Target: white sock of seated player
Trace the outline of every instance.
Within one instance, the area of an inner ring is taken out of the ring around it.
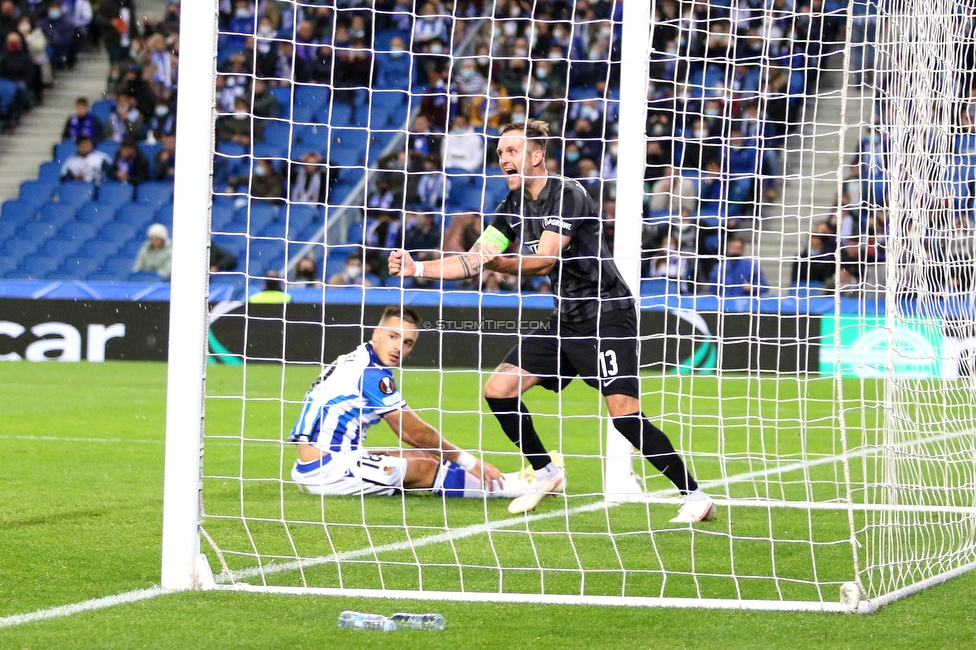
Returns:
[[[486,493],[481,479],[452,462],[445,460],[440,463],[431,491],[437,495],[444,495],[451,497],[482,498],[486,496],[492,498],[516,498],[525,492],[526,483],[518,478],[518,472],[504,475],[506,479],[503,486],[493,479],[491,489]]]

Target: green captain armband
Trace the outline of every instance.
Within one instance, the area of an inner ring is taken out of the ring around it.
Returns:
[[[500,231],[496,228],[490,225],[489,225],[478,239],[476,243],[485,244],[489,243],[494,244],[498,247],[499,251],[505,251],[512,242]]]

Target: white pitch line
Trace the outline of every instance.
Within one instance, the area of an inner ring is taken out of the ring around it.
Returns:
[[[9,627],[42,620],[67,616],[82,612],[97,610],[122,604],[135,602],[152,598],[172,592],[156,586],[150,588],[132,591],[110,596],[88,600],[83,602],[40,610],[25,614],[14,615],[0,618],[0,628]]]
[[[122,438],[88,438],[64,436],[47,436],[25,435],[0,435],[0,440],[8,439],[32,441],[49,442],[80,443],[78,442],[95,443],[118,444],[132,443],[135,444],[164,444],[165,440],[161,438],[157,440]]]
[[[415,549],[431,544],[456,540],[499,529],[542,520],[599,510],[616,505],[601,501],[566,510],[556,510],[545,513],[510,518],[482,524],[473,525],[420,538],[352,551],[341,552],[329,555],[306,559],[301,559],[279,564],[270,563],[263,566],[215,576],[215,582],[223,583],[281,572],[307,568],[321,564],[358,558],[372,554]]]
[[[620,504],[602,501],[570,509],[512,518],[447,531],[415,540],[390,544],[279,564],[270,563],[263,566],[215,576],[217,582],[226,583],[258,576],[311,567],[325,563],[342,561],[379,553],[413,549],[436,543],[459,539],[511,526],[614,507]],[[62,617],[85,611],[90,611],[152,598],[172,592],[157,586],[149,588],[18,615],[0,618],[0,628],[18,625],[51,618]],[[705,488],[727,485],[765,476],[770,476],[841,461],[844,456],[839,455],[807,461],[799,461],[776,468],[740,474],[728,478],[700,483]],[[934,437],[894,444],[888,449],[898,449],[945,441],[975,433],[971,429]],[[161,441],[110,440],[106,439],[53,438],[58,441],[127,442],[157,443]],[[869,447],[848,454],[849,458],[863,457],[880,449]],[[649,498],[662,498],[673,491],[665,490],[649,494]],[[38,439],[47,440],[52,438],[35,436],[5,436],[20,439]],[[741,505],[754,505],[745,502]]]

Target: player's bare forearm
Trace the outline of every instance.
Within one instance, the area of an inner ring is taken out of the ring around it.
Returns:
[[[423,278],[447,280],[462,280],[474,277],[479,277],[486,264],[498,254],[497,248],[489,244],[485,246],[477,242],[468,252],[443,257],[437,260],[431,260],[423,263]],[[417,264],[406,251],[395,251],[390,254],[389,261],[389,268],[392,275],[402,277],[411,277],[417,274]]]
[[[425,422],[411,409],[407,408],[385,415],[385,419],[396,435],[405,443],[415,448],[430,452],[437,456],[443,456],[450,460],[455,460],[460,452],[457,447],[444,438],[437,429]]]
[[[523,256],[505,256],[496,258],[485,267],[491,270],[515,276],[530,277],[546,276],[550,273],[558,258],[534,254]]]
[[[540,238],[535,253],[528,255],[500,256],[496,257],[486,264],[486,268],[499,272],[522,277],[535,277],[548,275],[559,260],[560,252],[568,246],[571,240],[568,236],[564,236],[554,232],[545,231]]]

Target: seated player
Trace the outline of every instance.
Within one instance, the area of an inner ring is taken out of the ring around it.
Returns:
[[[438,495],[479,498],[486,497],[515,498],[524,493],[531,479],[521,478],[519,472],[506,474],[453,445],[409,408],[396,387],[390,367],[397,366],[411,351],[418,337],[419,316],[409,307],[389,306],[369,340],[328,366],[312,385],[307,394],[302,412],[290,433],[289,442],[297,443],[298,458],[292,470],[292,477],[302,490],[317,495],[397,494],[409,490],[428,490]],[[397,436],[415,449],[368,449],[364,447],[366,430],[383,418]]]

